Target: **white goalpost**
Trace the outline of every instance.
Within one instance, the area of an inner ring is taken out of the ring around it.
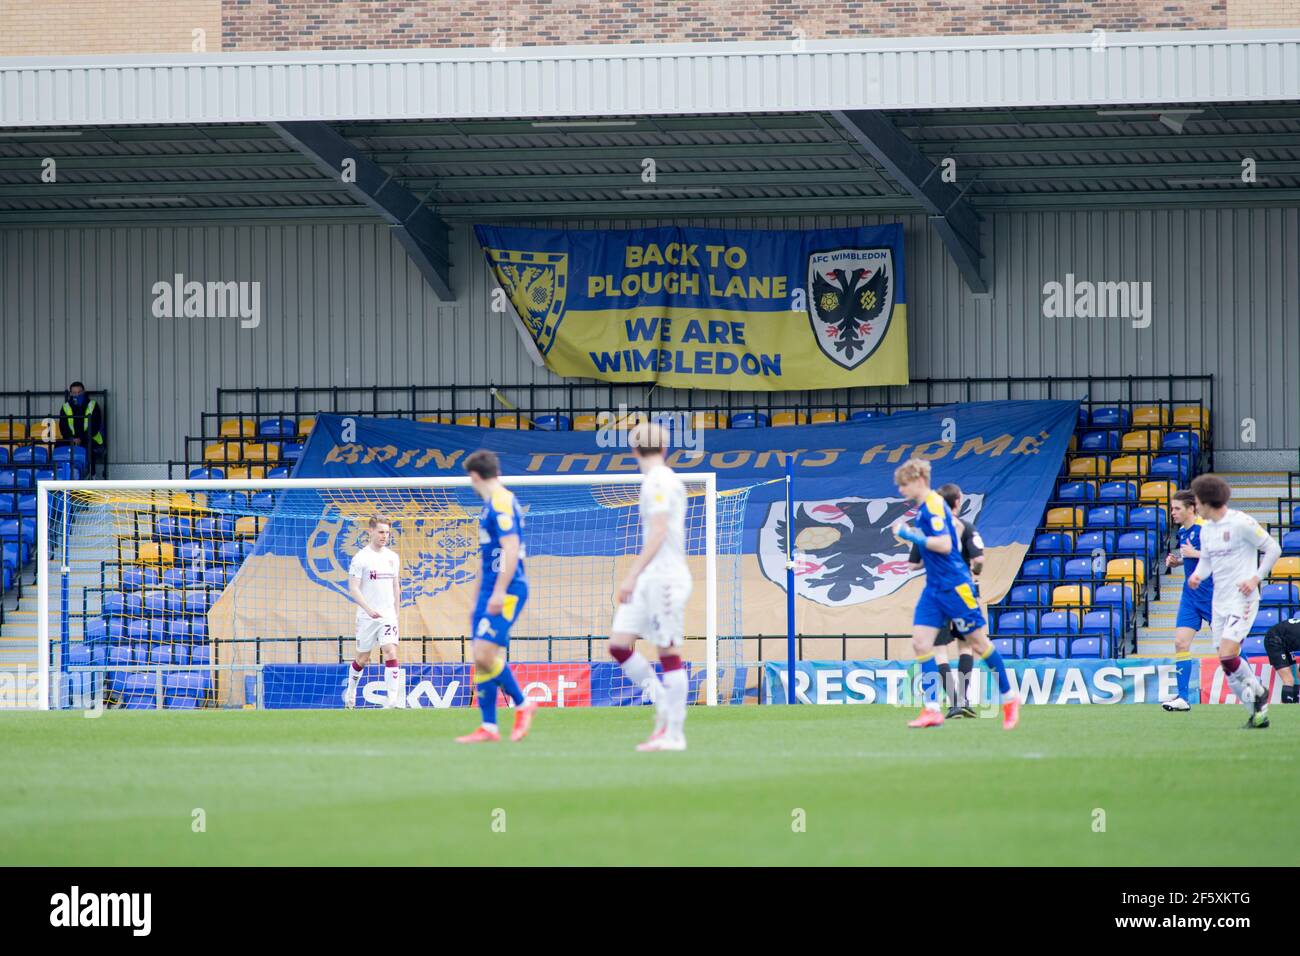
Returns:
[[[37,488],[37,708],[46,709],[324,708],[342,706],[339,693],[354,651],[356,605],[347,596],[348,562],[368,541],[367,521],[376,514],[391,523],[403,571],[398,631],[405,703],[413,707],[470,705],[470,623],[478,586],[480,501],[466,476],[429,478],[44,481]],[[640,547],[639,474],[502,476],[522,508],[529,596],[511,634],[510,659],[530,699],[561,706],[642,704],[605,649],[618,584]],[[743,699],[746,685],[741,595],[744,518],[749,488],[718,492],[714,473],[680,473],[687,489],[687,552],[695,585],[686,614],[686,658],[693,702],[711,705]],[[372,660],[358,699],[359,706],[382,706],[385,692],[379,662]]]

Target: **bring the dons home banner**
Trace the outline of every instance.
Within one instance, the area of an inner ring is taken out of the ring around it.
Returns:
[[[908,383],[908,364],[902,225],[797,231],[752,231],[668,227],[618,231],[542,230],[476,225],[475,231],[494,276],[505,293],[526,348],[534,361],[561,375],[621,382],[651,382],[679,388],[773,391]]]
[[[1049,498],[1076,420],[1077,401],[1009,401],[952,405],[859,422],[779,428],[684,431],[668,460],[678,470],[716,472],[720,494],[748,486],[739,556],[718,577],[739,578],[735,634],[785,635],[784,541],[792,533],[796,561],[797,629],[808,635],[907,633],[925,577],[907,565],[907,548],[889,532],[890,523],[914,509],[900,498],[892,478],[896,464],[916,454],[932,461],[935,484],[957,482],[966,494],[960,515],[975,522],[987,546],[981,593],[992,603],[1008,591]],[[395,546],[404,563],[403,636],[458,637],[468,633],[478,576],[478,505],[432,493],[387,505],[363,491],[336,493],[330,500],[294,500],[313,491],[286,493],[240,571],[209,617],[213,635],[276,637],[315,634],[351,636],[355,609],[346,598],[348,562],[365,541],[365,519],[379,509],[397,520]],[[605,432],[513,430],[320,415],[295,473],[297,477],[345,478],[462,476],[465,457],[481,446],[499,453],[507,486],[514,475],[636,474],[634,455]],[[551,521],[525,521],[529,576],[537,590],[516,634],[607,635],[618,574],[634,557],[639,535],[619,532],[611,523],[635,526],[635,497],[584,516],[584,534],[561,533]],[[795,455],[794,529],[786,528],[783,478],[785,454]],[[702,620],[703,586],[693,592],[687,621]],[[702,558],[691,552],[697,576],[702,578]]]

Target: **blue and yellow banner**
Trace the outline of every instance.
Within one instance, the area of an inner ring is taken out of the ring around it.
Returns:
[[[476,225],[476,235],[531,357],[558,374],[620,382],[652,382],[679,388],[775,391],[908,383],[908,363],[902,225],[826,230],[726,230],[671,227],[631,230],[542,230]]]
[[[997,601],[1009,588],[1043,513],[1077,418],[1075,401],[1013,401],[959,404],[837,424],[755,429],[674,428],[669,464],[684,473],[715,472],[721,493],[719,513],[727,516],[725,492],[749,488],[743,513],[728,519],[734,556],[718,576],[736,585],[726,602],[738,618],[735,634],[785,635],[786,539],[795,562],[797,628],[802,634],[906,634],[926,577],[908,564],[907,547],[889,532],[892,522],[915,512],[892,483],[896,465],[915,455],[932,462],[934,485],[955,481],[965,493],[958,516],[973,522],[984,540],[986,560],[979,587],[986,601]],[[366,540],[366,518],[378,512],[395,523],[395,547],[403,559],[403,635],[466,636],[478,580],[477,501],[470,492],[375,493],[308,489],[284,494],[238,579],[223,597],[210,629],[244,635],[351,634],[354,609],[346,597],[348,562]],[[507,487],[514,476],[637,474],[637,465],[620,429],[560,432],[472,427],[321,414],[295,473],[299,477],[343,478],[464,476],[463,461],[477,448],[498,453]],[[620,571],[633,561],[639,543],[634,494],[599,500],[578,493],[574,512],[539,517],[537,492],[520,488],[527,517],[528,574],[537,583],[516,635],[607,635]],[[786,524],[785,457],[794,458],[794,527]],[[704,588],[692,594],[687,622],[703,620]],[[687,547],[702,581],[701,538]],[[808,656],[826,656],[831,650],[808,646]],[[284,607],[282,620],[266,608]]]

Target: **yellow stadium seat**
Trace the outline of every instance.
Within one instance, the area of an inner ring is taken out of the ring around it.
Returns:
[[[149,541],[139,541],[137,548],[137,560],[143,563],[158,565],[170,565],[174,563],[174,549],[172,544]]]
[[[193,496],[184,492],[172,492],[169,497],[169,508],[174,511],[182,512],[200,510],[205,506],[199,501],[205,497],[201,495]]]
[[[791,426],[807,423],[806,413],[801,412],[774,412],[771,417],[771,425],[774,427]]]
[[[244,442],[243,447],[243,460],[250,462],[271,463],[278,462],[280,457],[280,449],[278,444],[272,443],[254,443]]]
[[[1209,410],[1201,406],[1184,406],[1175,409],[1173,413],[1173,424],[1177,430],[1195,429],[1199,431],[1206,431],[1209,426]]]
[[[593,414],[580,414],[573,417],[573,430],[578,431],[595,431],[597,427],[597,416]]]
[[[1068,475],[1072,477],[1103,476],[1107,474],[1107,464],[1106,459],[1099,457],[1076,457],[1070,460]]]
[[[251,438],[256,437],[256,422],[250,418],[239,418],[235,419],[225,419],[220,422],[219,436],[225,438]]]
[[[232,466],[227,471],[227,478],[234,480],[260,479],[265,478],[268,468],[266,465],[249,465],[247,466]]]
[[[6,421],[0,421],[0,439],[22,439],[27,437],[27,426],[25,422],[19,421]]]
[[[252,515],[245,515],[236,519],[234,532],[237,537],[256,537],[259,531],[258,518]]]
[[[1147,455],[1130,455],[1114,458],[1110,464],[1110,476],[1135,476],[1140,477],[1146,475],[1149,467]]]
[[[1166,426],[1169,422],[1169,409],[1163,406],[1146,406],[1133,409],[1132,425]]]
[[[703,411],[694,413],[694,427],[704,429],[726,428],[728,421],[726,412]]]
[[[1282,556],[1276,562],[1270,575],[1270,579],[1300,579],[1300,556]]]
[[[1078,528],[1083,526],[1084,520],[1084,509],[1080,507],[1057,507],[1048,509],[1045,523],[1047,528]]]
[[[1085,585],[1062,585],[1054,588],[1052,594],[1052,607],[1072,607],[1079,608],[1091,606],[1091,588]]]
[[[443,414],[438,415],[418,417],[417,422],[435,424],[450,424],[451,420],[450,416]]]
[[[531,427],[530,422],[525,416],[520,413],[511,412],[509,413],[498,413],[494,416],[493,427],[503,429],[523,430]]]
[[[1167,506],[1177,489],[1174,482],[1161,480],[1143,482],[1140,487],[1139,494],[1139,499],[1144,502],[1153,502]]]
[[[1141,560],[1133,558],[1118,558],[1107,561],[1106,580],[1111,581],[1119,581],[1132,585],[1136,594],[1143,588],[1145,580],[1145,570]]]
[[[308,436],[314,427],[316,420],[315,416],[304,417],[298,420],[297,432],[299,436]]]
[[[1152,451],[1158,449],[1161,436],[1160,432],[1156,430],[1147,430],[1143,431],[1132,431],[1123,435],[1121,441],[1121,449],[1125,450],[1146,451]]]
[[[813,412],[810,420],[812,424],[835,423],[841,422],[846,420],[847,416],[845,412],[839,411],[822,410]]]
[[[1076,452],[1078,443],[1076,434],[1071,433],[1067,447],[1067,451],[1071,453]]]
[[[474,414],[462,414],[455,417],[454,424],[459,426],[478,427],[490,427],[491,423],[490,416]]]
[[[208,444],[204,449],[204,461],[208,463],[221,464],[228,462],[241,461],[243,454],[243,443],[238,441],[225,441]]]

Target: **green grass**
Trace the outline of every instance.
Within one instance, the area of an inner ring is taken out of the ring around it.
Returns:
[[[1273,728],[1247,732],[1238,706],[1200,706],[1187,716],[1138,706],[1028,706],[1016,731],[1003,733],[997,720],[955,721],[935,730],[907,730],[910,713],[885,706],[691,709],[686,753],[639,754],[632,751],[649,727],[646,709],[543,710],[527,742],[465,747],[450,739],[475,725],[471,710],[186,713],[110,712],[95,720],[68,714],[0,714],[0,861],[9,864],[389,864],[947,864],[1293,864],[1294,841],[1278,838],[1300,791],[1300,707],[1272,707]],[[206,833],[191,832],[193,809],[206,811]],[[794,809],[806,812],[806,833],[791,832]],[[1093,830],[1094,808],[1105,810],[1106,833]],[[505,833],[492,831],[493,813],[505,810]]]

